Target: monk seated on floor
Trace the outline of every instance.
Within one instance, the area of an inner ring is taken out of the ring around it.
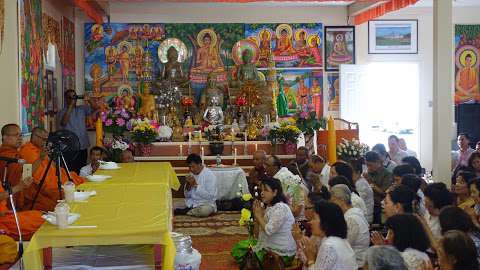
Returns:
[[[14,199],[17,209],[21,209],[24,207],[23,190],[31,184],[34,178],[29,177],[22,180],[22,165],[18,163],[11,163],[7,165],[3,160],[0,164],[0,177],[3,177],[4,168],[8,165],[7,178],[12,187],[12,191],[14,194]],[[1,130],[2,140],[2,144],[0,147],[0,157],[19,158],[18,148],[21,144],[21,134],[19,126],[15,124],[6,124]],[[7,208],[8,193],[0,185],[0,231],[15,239],[19,237],[13,213]],[[37,211],[20,211],[18,213],[20,226],[23,238],[26,240],[30,239],[36,230],[42,225],[44,221],[41,217],[41,212]]]
[[[30,141],[22,146],[19,151],[20,157],[33,165],[33,173],[34,183],[24,191],[24,209],[30,209],[36,193],[40,186],[41,180],[47,169],[50,160],[45,149],[46,142],[48,138],[48,132],[41,128],[34,128],[32,131]],[[56,165],[53,161],[46,176],[45,180],[33,209],[45,211],[52,211],[60,198],[57,182],[56,169]],[[79,185],[85,182],[85,179],[77,175],[75,172],[71,171],[70,175],[75,185]],[[69,180],[66,170],[61,167],[61,178],[62,184]]]

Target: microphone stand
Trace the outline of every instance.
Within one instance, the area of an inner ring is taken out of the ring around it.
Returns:
[[[8,194],[9,199],[14,216],[18,233],[19,235],[19,240],[18,255],[20,259],[20,270],[24,269],[23,268],[23,239],[16,208],[13,197],[13,192],[12,187],[8,179],[7,180],[8,165],[12,162],[6,162],[4,170],[3,175],[2,183],[3,187]]]

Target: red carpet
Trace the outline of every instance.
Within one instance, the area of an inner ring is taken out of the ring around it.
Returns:
[[[230,254],[231,248],[239,241],[247,238],[247,232],[245,228],[238,225],[239,212],[220,212],[213,216],[206,218],[196,218],[188,216],[174,216],[174,231],[180,233],[186,234],[192,236],[193,247],[201,253],[202,259],[201,270],[238,270],[238,267]]]

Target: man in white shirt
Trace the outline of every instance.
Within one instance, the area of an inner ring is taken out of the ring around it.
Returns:
[[[475,150],[470,147],[469,142],[470,144],[470,139],[468,134],[464,133],[460,133],[457,138],[457,144],[459,148],[460,149],[456,151],[452,151],[452,170],[459,166],[468,166],[468,161],[470,156]]]
[[[412,150],[407,148],[406,142],[404,138],[399,138],[399,146],[401,150],[405,151],[408,155],[408,156],[412,156],[416,158],[417,157],[417,153],[416,152]]]
[[[80,175],[81,177],[85,177],[94,174],[99,167],[100,165],[100,160],[102,160],[104,155],[104,151],[102,147],[95,146],[90,149],[90,163],[80,169]]]
[[[408,156],[407,152],[406,152],[401,149],[400,148],[399,143],[399,139],[396,135],[391,135],[388,139],[389,152],[388,153],[392,161],[393,161],[397,164],[401,164],[403,162],[401,162],[403,158]]]
[[[355,253],[357,265],[364,265],[365,253],[369,246],[370,242],[369,225],[363,213],[363,211],[358,208],[352,207],[351,198],[351,192],[347,186],[343,184],[339,184],[331,187],[331,201],[336,204],[342,209],[347,226],[348,231],[347,234],[347,239]]]
[[[190,154],[187,158],[187,162],[191,174],[185,177],[186,183],[184,191],[185,199],[187,208],[183,209],[176,209],[174,214],[185,214],[198,217],[207,217],[216,212],[217,210],[216,203],[217,191],[215,174],[209,169],[204,166],[201,157],[197,154]]]
[[[322,185],[328,188],[329,187],[328,182],[330,178],[330,166],[328,165],[323,157],[316,155],[312,155],[310,161],[309,165],[312,173],[314,173],[320,176],[320,178]]]

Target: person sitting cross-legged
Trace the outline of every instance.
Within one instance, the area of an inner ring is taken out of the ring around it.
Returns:
[[[186,183],[184,191],[185,199],[187,208],[183,209],[175,209],[175,214],[185,214],[198,217],[207,217],[216,212],[217,210],[216,202],[217,192],[217,180],[215,174],[209,169],[204,166],[201,157],[197,154],[191,154],[187,157],[187,161],[191,174],[185,177]]]

